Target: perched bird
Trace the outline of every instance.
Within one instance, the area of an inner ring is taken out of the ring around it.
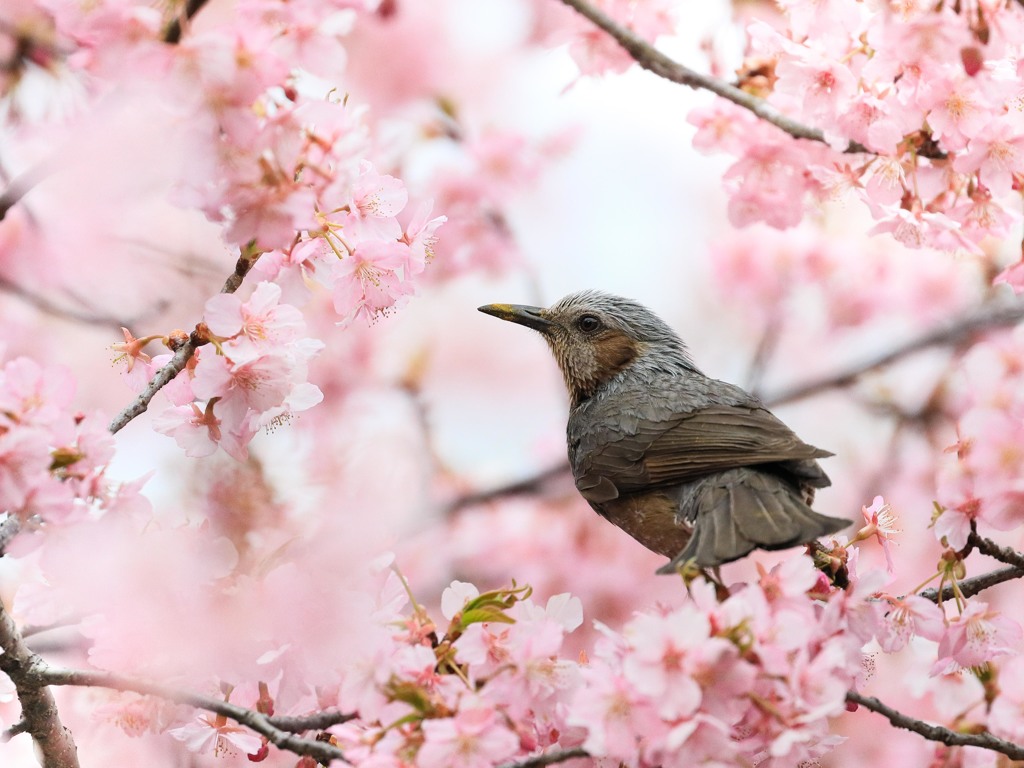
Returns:
[[[658,573],[670,573],[691,559],[700,567],[711,567],[743,557],[756,548],[771,550],[789,548],[844,529],[851,521],[821,515],[810,508],[815,490],[831,484],[816,460],[833,454],[804,443],[756,398],[735,385],[707,377],[694,365],[682,340],[659,317],[635,301],[594,291],[571,294],[549,308],[494,303],[479,308],[481,312],[540,331],[550,347],[563,374],[572,404],[567,427],[568,455],[577,488],[593,509],[648,548],[671,559]]]

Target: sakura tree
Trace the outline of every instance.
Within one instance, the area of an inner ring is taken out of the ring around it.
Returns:
[[[4,765],[239,765],[411,767],[916,765],[995,766],[1024,759],[1024,634],[1014,612],[1024,571],[1024,320],[1020,190],[1024,171],[1024,8],[1011,0],[938,3],[831,0],[705,6],[656,0],[203,0],[150,4],[133,0],[8,0],[0,10],[0,328],[0,761]],[[508,300],[544,303],[586,286],[633,294],[678,326],[705,371],[750,387],[811,442],[835,451],[819,510],[857,520],[844,534],[803,550],[757,554],[723,568],[719,584],[698,573],[655,577],[660,560],[595,516],[574,490],[564,455],[565,404],[553,363],[537,341],[475,315],[477,304]]]

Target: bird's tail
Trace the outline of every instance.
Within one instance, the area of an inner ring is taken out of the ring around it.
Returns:
[[[801,492],[779,477],[750,468],[740,468],[708,478],[689,506],[692,534],[687,546],[657,573],[673,573],[679,565],[692,559],[700,567],[711,567],[743,557],[757,547],[768,550],[789,548],[837,532],[850,525],[851,521],[819,514],[804,503]]]

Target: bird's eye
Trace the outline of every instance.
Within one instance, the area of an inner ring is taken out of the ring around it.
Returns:
[[[602,325],[600,320],[596,316],[587,314],[580,317],[577,321],[576,325],[582,332],[591,333],[599,329]]]

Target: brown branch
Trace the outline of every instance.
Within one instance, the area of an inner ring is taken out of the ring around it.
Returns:
[[[1009,566],[1004,568],[998,569],[976,576],[960,580],[955,588],[950,584],[942,588],[941,597],[943,601],[953,599],[957,593],[967,599],[989,588],[1008,581],[1024,577],[1024,569],[1016,566]],[[938,589],[930,588],[919,592],[920,596],[933,602],[939,602],[940,596]]]
[[[847,701],[858,704],[887,718],[893,726],[914,732],[929,740],[939,742],[949,746],[972,746],[990,750],[1004,754],[1014,760],[1024,760],[1024,746],[998,738],[988,733],[962,733],[945,727],[933,725],[909,716],[896,710],[873,697],[868,697],[854,691],[849,691],[846,697]]]
[[[194,330],[185,342],[175,350],[173,357],[158,371],[139,396],[134,400],[114,418],[109,426],[109,430],[115,434],[132,420],[146,411],[151,401],[158,391],[176,377],[186,366],[197,348],[208,342]],[[236,262],[235,271],[228,277],[220,293],[234,293],[238,288],[258,257],[258,252],[251,257],[241,256]]]
[[[27,647],[13,620],[0,603],[0,668],[14,683],[22,712],[21,721],[7,732],[9,738],[21,732],[30,733],[41,755],[43,768],[78,768],[77,750],[72,734],[61,722],[53,696],[47,687],[36,680],[36,675],[46,666],[42,659]]]
[[[273,726],[283,731],[294,733],[299,733],[311,730],[322,731],[334,725],[342,724],[358,717],[356,713],[348,713],[333,709],[328,709],[322,711],[300,716],[273,716],[267,717],[267,721]]]
[[[551,481],[569,474],[570,468],[567,462],[561,462],[530,477],[488,490],[470,493],[459,497],[450,502],[445,509],[445,514],[450,516],[468,507],[477,506],[508,497],[540,493],[545,485]]]
[[[823,131],[798,122],[780,112],[766,101],[722,80],[693,70],[669,58],[631,30],[622,26],[601,11],[593,7],[583,0],[561,0],[611,36],[642,67],[667,80],[696,89],[707,90],[750,111],[763,120],[777,127],[795,138],[827,143]],[[867,148],[856,142],[850,142],[843,152],[851,153],[872,153]]]
[[[44,296],[33,292],[0,274],[0,291],[4,291],[21,299],[42,312],[58,318],[84,324],[110,327],[118,331],[123,327],[132,327],[144,322],[149,316],[163,311],[169,304],[165,301],[159,302],[151,311],[137,317],[129,318],[121,318],[106,314],[62,307]]]
[[[809,397],[830,389],[846,387],[854,383],[862,375],[891,364],[909,355],[934,346],[953,346],[969,340],[976,334],[999,327],[1012,325],[1024,320],[1024,304],[1018,303],[993,307],[987,306],[925,332],[883,353],[841,371],[791,387],[764,399],[766,405],[775,406]]]
[[[981,553],[1014,567],[1024,572],[1024,555],[1009,547],[1004,547],[972,531],[967,542]]]
[[[342,750],[328,743],[299,737],[274,723],[278,720],[286,725],[293,725],[303,718],[271,718],[256,711],[214,698],[157,684],[107,672],[88,670],[60,669],[44,665],[32,673],[32,679],[37,686],[60,685],[99,687],[120,691],[128,691],[159,698],[222,715],[258,733],[280,749],[304,756],[309,756],[326,766],[336,759],[347,763]],[[323,716],[334,723],[339,721],[340,714],[332,710]]]
[[[207,0],[187,0],[182,15],[174,18],[168,26],[163,36],[163,41],[169,44],[176,44],[180,42],[183,32],[183,23],[191,20],[198,12],[206,4]]]
[[[585,749],[575,748],[554,751],[517,761],[503,764],[498,768],[539,768],[564,762],[572,759],[585,758],[591,757]]]

